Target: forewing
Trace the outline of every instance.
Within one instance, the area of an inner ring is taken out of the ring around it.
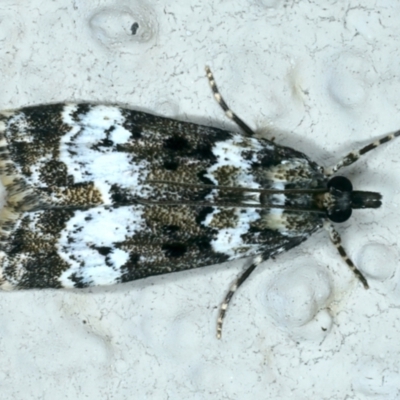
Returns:
[[[122,207],[94,207],[88,210],[49,210],[30,212],[25,212],[17,222],[4,249],[5,255],[2,265],[4,287],[33,288],[55,287],[76,288],[98,285],[107,285],[139,279],[154,275],[162,274],[211,265],[229,260],[263,253],[267,249],[267,255],[272,255],[280,251],[286,250],[300,243],[305,236],[291,237],[279,235],[272,231],[264,231],[261,244],[251,237],[247,241],[242,234],[246,230],[239,227],[216,230],[198,223],[197,219],[202,211],[192,207],[183,207],[173,210],[168,210],[164,207],[148,207],[137,205]]]
[[[319,167],[294,150],[222,130],[174,120],[112,106],[80,104],[31,107],[2,114],[0,133],[1,178],[8,192],[7,203],[0,215],[1,226],[3,287],[80,287],[115,283],[204,266],[238,258],[260,254],[265,258],[299,244],[320,226],[322,218],[306,213],[294,213],[279,209],[270,209],[264,204],[284,206],[287,200],[284,195],[271,196],[266,199],[247,189],[318,186],[324,183]],[[219,185],[243,188],[239,191],[220,190]],[[183,186],[178,183],[204,185],[200,187]]]

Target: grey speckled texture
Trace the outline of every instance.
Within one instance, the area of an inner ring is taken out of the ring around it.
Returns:
[[[356,211],[350,221],[338,227],[348,253],[369,279],[371,290],[365,291],[337,254],[324,232],[314,237],[298,248],[262,265],[236,296],[227,316],[222,342],[215,339],[216,310],[231,282],[243,267],[243,262],[200,269],[104,289],[79,292],[55,291],[0,293],[0,376],[2,399],[79,399],[271,399],[399,399],[400,318],[399,257],[398,240],[400,229],[398,155],[399,142],[391,142],[344,171],[357,189],[380,191],[383,196],[383,208],[369,212]],[[2,76],[1,109],[51,102],[86,101],[126,105],[170,117],[231,128],[213,99],[203,70],[206,63],[211,66],[220,89],[231,106],[251,127],[263,128],[280,143],[307,153],[320,164],[331,165],[349,151],[400,127],[400,93],[399,1],[363,1],[313,3],[257,0],[224,2],[200,1],[96,1],[88,2],[60,0],[56,2],[4,0],[0,5],[0,68]]]

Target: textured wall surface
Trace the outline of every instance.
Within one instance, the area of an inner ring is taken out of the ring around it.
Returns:
[[[310,399],[400,399],[399,361],[400,357],[399,216],[400,192],[399,155],[400,140],[383,146],[343,172],[358,189],[381,191],[384,203],[380,210],[354,212],[352,219],[338,227],[349,255],[368,278],[371,288],[366,292],[341,260],[324,231],[316,235],[300,247],[262,265],[236,295],[227,316],[221,342],[215,338],[217,309],[229,286],[247,262],[242,261],[101,289],[77,291],[40,291],[0,293],[0,382],[2,399]],[[307,2],[276,0],[214,1],[180,0],[173,3],[161,0],[70,1],[2,0],[0,4],[0,68],[2,79],[0,106],[4,109],[51,102],[82,101],[114,103],[171,117],[237,130],[214,102],[203,69],[209,64],[229,105],[252,127],[263,129],[278,142],[299,149],[323,165],[333,165],[342,155],[400,127],[399,1],[341,1]]]

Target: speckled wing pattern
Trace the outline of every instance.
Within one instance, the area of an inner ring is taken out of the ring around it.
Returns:
[[[5,203],[0,214],[0,283],[2,289],[43,288],[82,288],[95,285],[107,285],[214,264],[249,256],[261,255],[265,259],[300,244],[322,225],[324,218],[320,214],[292,212],[289,207],[307,207],[308,197],[260,193],[251,189],[326,188],[326,178],[319,167],[300,152],[263,140],[215,128],[188,123],[114,106],[83,104],[54,104],[26,108],[0,113],[0,176],[7,193]]]

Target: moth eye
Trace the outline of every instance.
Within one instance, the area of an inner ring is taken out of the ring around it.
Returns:
[[[341,176],[335,176],[329,180],[327,185],[329,190],[330,189],[332,188],[341,192],[350,192],[354,189],[353,188],[352,184],[348,178]]]
[[[328,213],[327,215],[328,217],[331,221],[336,223],[340,223],[344,222],[349,219],[352,213],[352,209],[350,208],[346,208],[348,209],[340,210],[335,210],[331,213],[330,214]]]
[[[348,194],[352,192],[353,188],[352,184],[349,179],[342,176],[337,176],[330,179],[327,185],[330,192],[334,194],[335,198],[342,199],[347,198]],[[339,209],[335,209],[327,213],[328,218],[333,222],[338,223],[344,222],[349,219],[352,213],[352,209],[350,205],[346,206],[342,205]],[[339,202],[342,203],[343,200]]]

